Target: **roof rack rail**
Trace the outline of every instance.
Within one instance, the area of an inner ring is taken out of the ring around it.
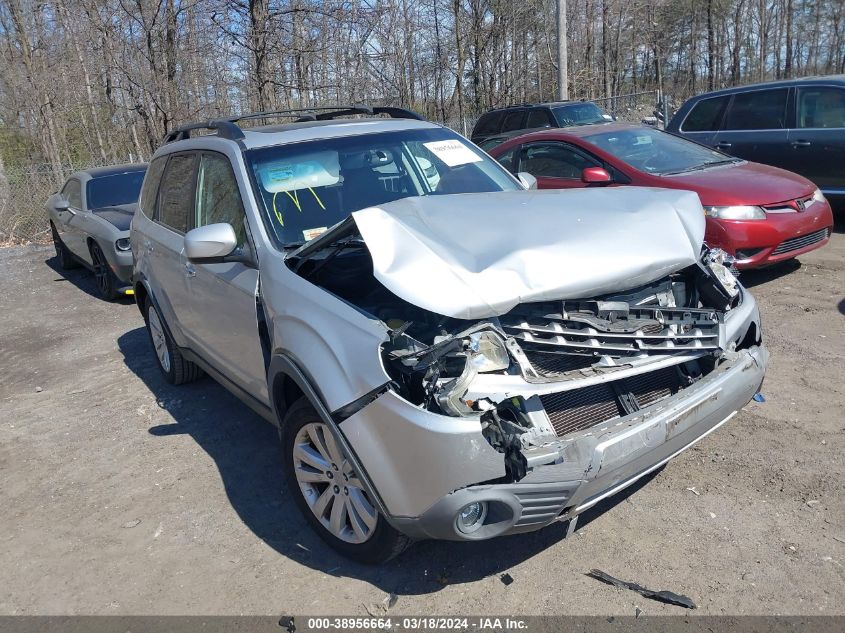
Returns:
[[[194,123],[183,125],[166,134],[163,140],[164,144],[189,138],[191,131],[200,129],[215,130],[219,136],[232,140],[239,140],[244,138],[243,130],[237,125],[238,121],[261,119],[275,117],[296,117],[294,122],[300,122],[330,120],[341,117],[361,114],[372,116],[384,114],[391,118],[410,119],[424,121],[424,117],[408,109],[389,106],[377,106],[373,107],[362,104],[348,106],[332,106],[288,109],[284,110],[255,112],[237,116]]]
[[[243,131],[231,121],[222,119],[220,120],[212,120],[205,122],[192,123],[180,126],[165,135],[163,139],[163,144],[190,138],[190,131],[201,129],[216,130],[219,136],[233,140],[244,139]]]

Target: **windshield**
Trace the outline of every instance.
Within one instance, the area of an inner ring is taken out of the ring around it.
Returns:
[[[97,209],[112,206],[137,203],[145,172],[141,171],[128,172],[95,178],[88,181],[86,188],[87,203],[88,209]]]
[[[519,186],[499,164],[449,130],[436,128],[333,138],[258,149],[247,152],[247,159],[253,173],[257,196],[261,202],[267,223],[279,243],[284,246],[298,245],[314,238],[355,211],[412,196],[520,190]]]
[[[702,169],[719,164],[725,164],[738,161],[719,152],[661,131],[646,127],[642,128],[624,129],[585,136],[585,139],[633,167],[644,172],[659,175],[666,175]]]
[[[599,123],[605,123],[612,119],[604,114],[596,104],[588,102],[577,102],[551,108],[560,127],[564,127],[584,125]]]

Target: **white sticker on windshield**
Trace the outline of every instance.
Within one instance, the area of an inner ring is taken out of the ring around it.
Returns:
[[[317,227],[303,230],[303,236],[305,241],[309,241],[317,237],[326,231],[328,227]]]
[[[482,157],[479,156],[463,143],[460,140],[454,139],[449,140],[429,142],[422,144],[431,152],[448,166],[451,167],[482,161]]]

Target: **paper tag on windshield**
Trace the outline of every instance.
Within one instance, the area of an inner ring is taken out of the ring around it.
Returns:
[[[463,143],[460,140],[454,139],[449,140],[429,142],[422,144],[431,152],[448,166],[452,167],[484,160]]]
[[[303,231],[304,240],[309,241],[317,237],[326,231],[328,227],[318,227],[304,230]]]

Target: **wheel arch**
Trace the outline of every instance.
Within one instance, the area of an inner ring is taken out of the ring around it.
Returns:
[[[146,280],[137,280],[134,284],[134,293],[136,304],[143,318],[146,318],[145,307],[147,298],[151,296]]]
[[[271,401],[277,425],[281,428],[287,411],[293,403],[301,397],[306,397],[322,417],[330,415],[316,389],[311,384],[309,379],[294,360],[287,355],[278,353],[272,355],[268,369],[268,385],[270,389]]]
[[[338,423],[326,407],[320,395],[312,384],[311,380],[291,357],[283,353],[274,353],[271,359],[268,370],[268,382],[275,421],[280,428],[280,433],[284,433],[283,420],[287,409],[300,397],[306,397],[314,408],[318,415],[330,429],[358,474],[366,490],[370,495],[383,517],[396,529],[395,522],[374,485],[367,471],[339,428]]]

